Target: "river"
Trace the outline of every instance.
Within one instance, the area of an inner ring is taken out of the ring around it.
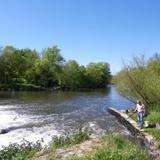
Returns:
[[[134,105],[134,104],[117,93],[115,86],[108,86],[105,90],[76,91],[71,91],[39,92],[0,92],[0,130],[5,128],[9,128],[11,130],[5,134],[0,134],[0,147],[6,146],[10,143],[21,143],[23,139],[29,141],[34,142],[43,138],[45,145],[51,140],[52,136],[64,134],[73,130],[79,126],[88,126],[93,128],[97,131],[104,131],[123,132],[123,133],[128,131],[118,122],[114,116],[110,115],[107,111],[107,107],[114,107],[118,109],[125,109]]]

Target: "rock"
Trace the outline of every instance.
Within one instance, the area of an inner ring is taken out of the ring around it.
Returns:
[[[1,129],[0,134],[5,134],[9,132],[10,131],[7,127],[7,129]]]
[[[156,123],[156,128],[160,128],[160,123]]]
[[[159,157],[160,156],[158,152],[155,152],[155,151],[149,151],[149,154],[151,159],[156,159],[157,158],[157,160],[159,160]],[[158,158],[157,157],[158,157]]]

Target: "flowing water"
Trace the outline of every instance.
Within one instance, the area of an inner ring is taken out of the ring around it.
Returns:
[[[118,94],[114,86],[110,86],[104,90],[81,91],[75,92],[68,91],[62,92],[63,91],[49,92],[0,92],[0,130],[8,128],[9,132],[5,134],[0,134],[0,148],[2,145],[6,146],[10,143],[20,143],[24,139],[30,141],[35,141],[44,138],[44,144],[48,143],[51,140],[52,136],[59,135],[69,132],[73,130],[79,126],[83,126],[96,127],[95,131],[101,130],[105,131],[122,132],[126,132],[126,129],[118,122],[114,116],[110,115],[107,111],[107,107],[114,107],[118,109],[125,109],[129,107],[133,106],[133,103]]]

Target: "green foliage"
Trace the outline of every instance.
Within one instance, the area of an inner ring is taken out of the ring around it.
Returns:
[[[61,84],[63,88],[75,89],[79,87],[80,87],[80,79],[79,81],[81,74],[80,69],[78,63],[76,61],[72,60],[68,61],[63,67],[62,76],[63,78],[61,80]]]
[[[3,147],[2,151],[1,149],[0,152],[0,159],[3,160],[27,160],[34,156],[34,154],[38,151],[40,151],[42,147],[41,146],[41,142],[39,141],[36,142],[36,144],[31,143],[27,141],[24,141],[23,143],[19,145],[20,144],[13,143],[15,144],[11,144],[7,147]]]
[[[73,133],[67,133],[63,136],[57,137],[53,137],[51,142],[49,143],[49,147],[48,145],[44,150],[43,148],[43,152],[40,153],[40,156],[41,156],[45,155],[46,159],[50,160],[54,160],[58,159],[56,157],[56,149],[64,147],[66,147],[81,143],[82,142],[89,139],[90,132],[87,130],[82,130],[82,128],[78,127],[80,128],[76,129]],[[37,159],[39,158],[35,158],[39,156],[37,153],[36,157],[33,158]]]
[[[7,89],[17,89],[18,86],[24,85],[28,85],[28,84],[37,86],[45,88],[54,88],[58,87],[64,89],[90,88],[98,88],[105,87],[110,81],[110,69],[108,63],[90,63],[87,67],[81,66],[74,60],[70,60],[65,63],[64,59],[60,53],[60,49],[56,46],[50,47],[43,49],[41,57],[36,50],[24,49],[18,49],[11,46],[7,46],[1,49],[0,60],[0,88]],[[22,88],[24,87],[19,87]]]
[[[134,57],[132,63],[131,62],[129,66],[125,65],[124,69],[119,72],[114,78],[117,85],[118,90],[123,94],[127,96],[133,97],[135,99],[142,99],[145,104],[147,109],[150,110],[154,109],[151,107],[154,106],[160,105],[160,97],[159,99],[160,91],[160,59],[158,54],[155,55],[147,61],[145,60],[143,56],[141,57]]]
[[[45,48],[42,52],[42,61],[44,65],[44,66],[46,69],[44,73],[42,74],[46,83],[46,87],[53,87],[55,84],[58,85],[58,80],[60,79],[58,79],[60,72],[61,74],[61,68],[62,70],[61,65],[63,64],[64,60],[65,59],[61,56],[60,51],[60,49],[56,46],[52,46],[54,47]],[[46,73],[45,77],[43,74]]]
[[[154,105],[150,105],[150,108],[151,112],[160,112],[160,105],[158,104],[152,104]]]
[[[63,69],[61,77],[61,83],[62,87],[71,89],[82,88],[102,88],[106,86],[110,81],[110,73],[109,64],[107,63],[90,63],[87,67],[81,66],[79,66],[77,62],[74,60],[69,60],[63,67]]]
[[[68,133],[63,136],[57,137],[53,137],[52,142],[51,140],[50,147],[53,148],[58,148],[67,146],[71,145],[78,144],[81,142],[85,141],[85,140],[89,139],[89,132],[86,130],[83,131],[82,128],[78,128],[78,129],[74,131],[74,132],[70,134],[71,133]]]
[[[20,50],[15,48],[11,46],[7,46],[2,50],[2,54],[0,56],[0,73],[1,77],[0,78],[0,82],[1,86],[5,86],[8,88],[14,87],[19,83],[30,83],[29,80],[29,73],[32,74],[31,71],[33,69],[35,60],[39,59],[38,53],[34,50],[33,51],[29,49],[22,49]]]
[[[118,90],[123,94],[126,96],[129,96],[135,99],[142,99],[142,100],[145,104],[146,108],[146,112],[150,114],[144,119],[152,123],[160,122],[160,84],[160,54],[156,54],[148,60],[146,61],[143,56],[141,57],[135,57],[130,65],[126,65],[125,68],[114,77],[114,82],[116,82]],[[144,130],[148,132],[152,135],[157,139],[158,143],[158,148],[160,148],[160,142],[159,138],[158,138],[160,134],[159,129],[152,128],[148,128]]]
[[[157,142],[157,148],[160,149],[160,129],[158,128],[146,128],[145,131],[152,135],[153,135],[153,138],[154,136]]]
[[[146,120],[153,123],[160,122],[160,112],[150,112],[150,113],[146,118]]]
[[[109,65],[108,63],[104,63],[100,62],[102,63],[91,63],[87,66],[86,70],[87,74],[86,72],[88,79],[88,86],[90,83],[91,87],[95,88],[99,88],[104,87],[110,82],[110,72]]]
[[[149,159],[143,151],[137,146],[125,138],[120,136],[121,135],[105,135],[107,136],[103,137],[101,147],[100,147],[96,149],[91,153],[83,157],[73,157],[69,159],[71,160],[149,160]]]

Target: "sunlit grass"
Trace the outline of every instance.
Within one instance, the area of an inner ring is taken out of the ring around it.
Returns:
[[[160,112],[158,112],[152,111],[154,112],[150,112],[150,113],[146,118],[146,120],[153,123],[160,122]]]
[[[78,144],[84,141],[89,139],[90,132],[87,130],[83,130],[80,126],[79,128],[75,130],[75,131],[71,133],[67,133],[64,135],[58,137],[58,136],[52,138],[52,140],[49,144],[43,151],[40,155],[36,155],[39,156],[46,156],[47,160],[56,160],[56,149],[60,148],[64,148],[65,149],[67,147],[72,146],[76,144]],[[34,158],[32,159],[34,160]]]
[[[29,141],[24,141],[24,143],[19,145],[18,143],[11,144],[7,147],[3,147],[3,148],[0,152],[0,160],[29,160],[33,158],[31,157],[34,157],[36,153],[42,149],[40,141],[37,141],[36,144],[28,142]],[[80,128],[71,133],[70,135],[69,133],[63,136],[58,137],[54,137],[47,148],[42,152],[40,156],[47,155],[47,159],[51,160],[55,160],[55,153],[57,148],[67,147],[68,146],[80,143],[88,139],[89,139],[89,132],[85,130],[83,132],[82,128]]]
[[[145,131],[152,135],[154,136],[152,137],[155,137],[157,144],[157,148],[160,149],[160,129],[156,128],[146,128]]]
[[[102,145],[102,146],[96,149],[91,153],[82,157],[72,157],[68,159],[70,160],[149,160],[149,158],[147,157],[145,152],[137,146],[125,138],[120,136],[121,135],[116,135],[112,134],[114,135],[107,135],[103,137],[101,141]]]
[[[78,129],[74,131],[74,132],[70,134],[71,133],[68,133],[64,135],[59,137],[57,136],[52,138],[52,141],[50,142],[50,146],[54,148],[58,148],[65,147],[71,145],[77,144],[86,140],[89,139],[89,135],[90,133],[86,130],[83,131],[82,128],[78,128]]]
[[[3,160],[28,160],[36,154],[36,152],[40,151],[41,149],[41,142],[37,141],[34,145],[34,143],[27,142],[29,141],[25,141],[21,144],[16,144],[18,143],[11,144],[7,147],[3,147],[3,148],[0,152],[0,159]]]

